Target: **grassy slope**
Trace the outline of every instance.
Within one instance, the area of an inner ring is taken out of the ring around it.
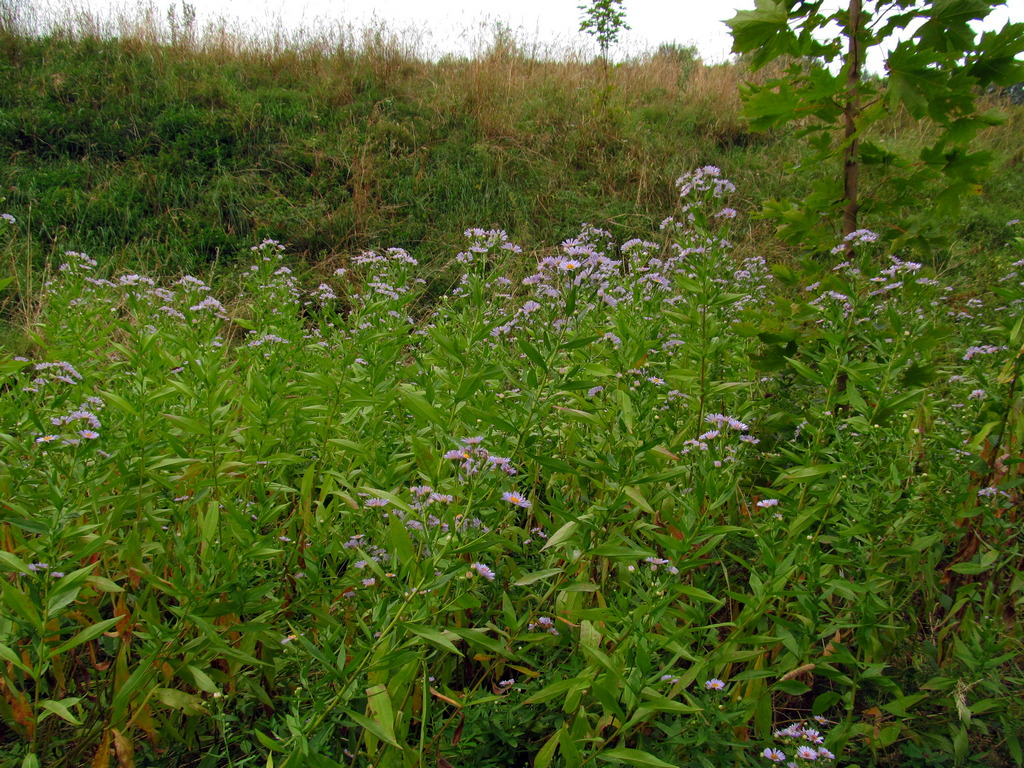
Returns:
[[[161,45],[138,36],[110,39],[68,34],[39,38],[0,33],[0,65],[6,85],[0,92],[0,175],[6,210],[16,215],[39,243],[95,253],[125,265],[160,270],[199,270],[245,251],[265,236],[281,240],[312,262],[369,248],[402,246],[428,259],[455,253],[466,227],[504,227],[514,240],[535,248],[555,245],[586,220],[609,228],[622,239],[645,232],[675,208],[674,178],[684,170],[706,163],[720,164],[737,183],[749,211],[769,196],[801,193],[782,169],[797,157],[798,146],[789,136],[750,134],[739,119],[737,85],[747,74],[737,65],[705,67],[684,55],[655,55],[607,70],[595,62],[534,60],[500,38],[473,60],[422,61],[392,38],[370,37],[359,47],[311,45],[300,49],[269,51],[255,45]],[[1003,153],[989,198],[969,204],[962,231],[982,251],[999,242],[1023,168],[1012,156],[1012,125],[987,137]],[[763,248],[770,226],[754,223],[741,246]]]

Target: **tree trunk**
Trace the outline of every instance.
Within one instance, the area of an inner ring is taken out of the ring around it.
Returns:
[[[844,238],[858,229],[858,188],[859,166],[857,127],[857,119],[860,113],[861,73],[864,55],[863,42],[860,37],[862,28],[862,0],[850,0],[847,27],[847,36],[849,43],[847,59],[847,95],[844,111],[844,182],[842,234]],[[852,250],[852,246],[848,246],[847,251]]]

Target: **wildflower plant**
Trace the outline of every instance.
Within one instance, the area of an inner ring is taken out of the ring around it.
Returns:
[[[994,738],[1012,757],[1020,633],[1003,619],[1017,604],[1020,317],[996,308],[1017,306],[1019,287],[1012,277],[960,324],[956,297],[931,270],[882,252],[861,232],[857,260],[783,268],[731,252],[733,184],[708,165],[679,179],[680,210],[657,231],[619,243],[596,225],[538,255],[514,245],[501,230],[472,230],[453,264],[461,274],[450,285],[398,248],[353,256],[337,274],[302,276],[281,245],[267,240],[252,250],[233,297],[192,275],[167,279],[109,271],[99,258],[68,256],[45,290],[36,351],[2,361],[0,678],[5,726],[19,736],[6,765],[74,765],[182,758],[241,765],[253,755],[280,766],[492,763],[577,766],[597,760],[644,765],[744,765],[829,763],[828,754],[888,756],[935,748],[963,754],[974,738]],[[836,718],[828,736],[809,716]]]

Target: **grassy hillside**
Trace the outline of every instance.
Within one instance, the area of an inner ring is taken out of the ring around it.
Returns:
[[[738,83],[751,76],[740,64],[705,66],[687,48],[673,47],[611,67],[579,57],[550,60],[499,30],[491,44],[473,59],[426,60],[414,45],[382,29],[283,45],[242,40],[225,34],[176,34],[168,41],[143,24],[112,38],[71,27],[42,36],[24,35],[10,22],[0,36],[0,59],[5,87],[0,90],[0,195],[42,251],[72,249],[105,254],[119,263],[172,271],[197,269],[235,257],[265,237],[274,237],[312,262],[368,248],[394,246],[415,250],[420,259],[454,255],[464,229],[499,227],[523,245],[551,247],[574,233],[584,220],[609,229],[621,240],[650,230],[675,206],[674,180],[683,169],[710,163],[725,168],[745,193],[741,207],[754,212],[767,197],[802,193],[783,167],[799,159],[799,146],[788,134],[752,134],[739,116]],[[985,136],[1001,157],[986,201],[976,201],[960,228],[982,252],[1005,242],[1009,203],[1024,181],[1012,123]],[[737,233],[742,251],[756,243],[762,253],[770,226]],[[892,125],[894,136],[911,143],[919,140],[912,125]]]

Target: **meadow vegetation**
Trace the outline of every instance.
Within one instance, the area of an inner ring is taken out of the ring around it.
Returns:
[[[475,59],[421,60],[381,32],[356,44],[269,49],[175,31],[174,41],[65,32],[35,37],[9,28],[0,36],[7,73],[0,141],[7,158],[0,236],[7,326],[0,370],[0,766],[392,766],[576,768],[580,766],[1021,766],[1024,707],[1021,509],[1024,244],[1011,193],[1021,165],[1010,135],[1021,114],[979,136],[999,157],[992,185],[948,225],[956,248],[924,255],[889,252],[867,228],[821,252],[780,245],[754,216],[768,197],[798,193],[782,167],[801,153],[785,133],[751,134],[738,115],[739,63],[707,67],[680,48],[606,68],[591,61],[548,60],[501,36]],[[899,118],[880,126],[903,142],[920,140]]]

